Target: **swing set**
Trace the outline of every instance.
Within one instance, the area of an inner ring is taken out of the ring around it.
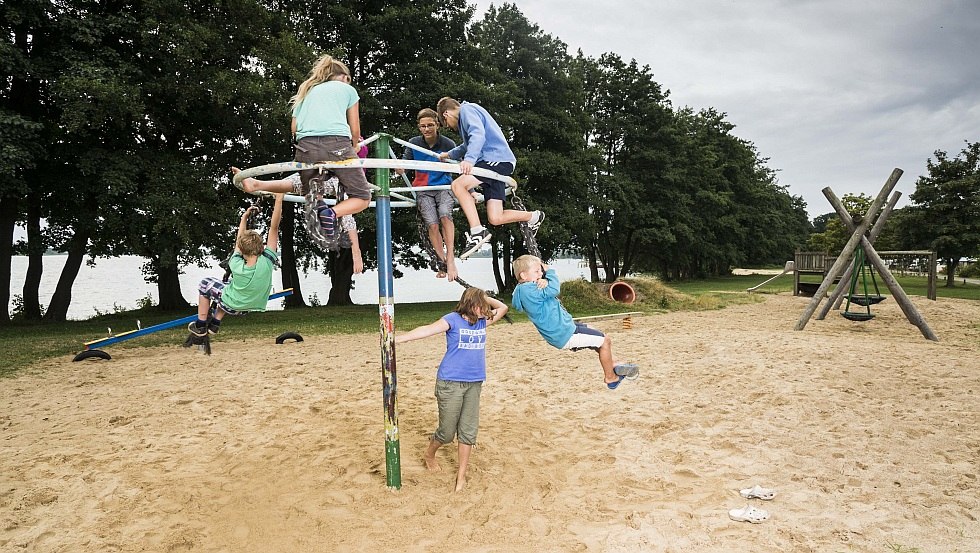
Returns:
[[[891,193],[904,171],[895,168],[864,215],[854,216],[848,213],[839,199],[829,187],[823,189],[824,195],[833,206],[843,224],[852,234],[842,250],[847,255],[840,255],[828,270],[823,280],[795,326],[795,330],[802,331],[832,286],[840,276],[839,282],[817,318],[822,321],[832,307],[837,307],[847,290],[847,305],[842,315],[852,321],[870,321],[874,317],[869,307],[885,299],[879,292],[874,272],[878,273],[910,323],[918,327],[925,338],[935,341],[939,340],[893,275],[873,244],[885,226],[885,222],[900,198],[900,192]],[[867,287],[870,279],[874,293]],[[865,309],[852,308],[852,304]],[[862,286],[858,290],[859,280]]]
[[[880,292],[873,268],[866,260],[863,248],[858,247],[855,252],[851,278],[845,308],[841,315],[845,318],[852,321],[867,321],[874,318],[871,309],[871,305],[875,305],[886,299]],[[873,289],[873,294],[869,292],[868,281],[870,277]],[[863,307],[863,311],[859,309],[852,309],[852,304]]]

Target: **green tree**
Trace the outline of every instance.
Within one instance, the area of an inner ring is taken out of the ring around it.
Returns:
[[[42,175],[48,150],[50,126],[45,124],[49,117],[43,100],[47,94],[46,82],[53,77],[61,36],[54,16],[55,6],[49,2],[36,0],[5,4],[0,10],[0,31],[4,37],[0,42],[0,68],[6,77],[0,85],[0,300],[5,307],[10,300],[11,257],[14,253],[13,232],[17,221],[26,221],[30,239],[21,253],[28,253],[29,261],[23,296],[24,315],[29,319],[39,319],[41,315],[37,289],[42,269],[41,256],[46,248],[40,233],[41,208],[40,191],[45,180]],[[0,313],[0,325],[10,321],[6,306]]]
[[[472,74],[487,85],[458,98],[479,103],[493,115],[509,138],[517,160],[514,177],[519,182],[518,193],[530,210],[543,208],[549,217],[536,240],[543,256],[547,258],[569,242],[577,225],[583,222],[582,207],[586,200],[586,166],[583,159],[584,136],[587,120],[582,109],[582,83],[575,77],[573,65],[565,43],[545,33],[521,13],[515,5],[506,3],[498,8],[491,5],[483,20],[474,24],[470,34],[480,56],[477,65],[471,69]],[[516,283],[510,269],[512,259],[526,252],[517,224],[495,229],[494,271],[498,289],[511,289]]]
[[[837,214],[834,212],[819,215],[812,220],[812,233],[823,233],[826,229],[827,224],[837,218]]]
[[[440,96],[451,94],[476,82],[468,76],[475,54],[466,37],[466,31],[475,10],[463,0],[414,0],[408,3],[389,0],[340,0],[335,2],[285,2],[282,7],[290,12],[300,39],[311,48],[303,73],[297,76],[289,94],[293,94],[318,53],[332,53],[351,68],[353,84],[360,94],[361,129],[365,136],[384,131],[404,139],[417,134],[415,116],[422,107],[434,107]],[[393,254],[398,263],[417,268],[425,267],[428,261],[420,253],[415,213],[408,209],[394,209],[392,213]],[[297,266],[304,270],[324,270],[330,273],[335,287],[345,283],[349,292],[351,280],[350,263],[325,261],[326,254],[314,246],[301,231],[295,236]],[[362,252],[366,268],[376,264],[375,213],[371,209],[356,217],[360,230]],[[345,303],[348,294],[331,292],[329,303]],[[344,275],[333,275],[335,268],[345,271]]]
[[[980,142],[968,143],[959,154],[951,159],[945,151],[938,150],[934,152],[935,161],[930,158],[927,162],[928,175],[920,176],[916,183],[916,189],[910,196],[911,204],[903,232],[918,246],[935,250],[947,267],[947,287],[954,287],[955,269],[961,257],[976,257],[980,252]]]
[[[806,244],[808,249],[816,251],[825,251],[833,255],[839,255],[851,237],[851,233],[840,219],[835,212],[832,218],[826,221],[825,230],[819,233],[812,233],[809,237]],[[841,203],[851,217],[863,217],[872,204],[873,198],[862,193],[857,195],[845,194],[841,199]]]
[[[275,16],[255,2],[209,5],[169,0],[138,3],[76,3],[59,15],[71,32],[73,51],[53,88],[59,116],[61,158],[76,177],[71,187],[82,203],[47,215],[55,246],[68,251],[69,259],[45,317],[59,321],[67,313],[71,285],[84,253],[99,256],[133,254],[148,258],[144,270],[147,280],[157,283],[161,309],[187,306],[178,283],[181,264],[205,261],[209,254],[224,257],[230,250],[239,202],[226,195],[228,165],[236,161],[242,145],[256,139],[255,122],[265,122],[262,106],[270,104],[267,93],[251,84],[257,79],[252,45],[276,29]]]
[[[593,153],[585,206],[590,219],[587,224],[579,226],[579,245],[589,261],[593,280],[598,280],[597,265],[604,267],[606,281],[611,281],[630,271],[645,248],[653,243],[665,244],[673,240],[664,204],[656,200],[670,178],[671,152],[677,141],[667,94],[655,80],[648,66],[640,67],[634,59],[627,64],[618,55],[607,53],[596,59],[576,58],[587,95],[583,109],[592,117],[584,136]]]

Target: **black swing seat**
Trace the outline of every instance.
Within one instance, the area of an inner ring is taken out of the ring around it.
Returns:
[[[874,318],[873,314],[868,313],[846,312],[846,311],[841,313],[842,316],[848,320],[861,322],[870,320]]]
[[[886,298],[885,296],[877,295],[851,295],[849,299],[851,303],[854,303],[861,306],[865,307],[869,305],[875,305],[885,300]]]

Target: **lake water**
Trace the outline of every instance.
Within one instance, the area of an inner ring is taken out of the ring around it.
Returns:
[[[72,301],[66,317],[76,320],[86,319],[96,315],[96,311],[111,312],[117,307],[121,309],[134,309],[142,298],[149,296],[158,304],[157,285],[145,283],[140,268],[146,260],[135,256],[124,256],[118,258],[100,259],[94,267],[83,264],[73,285]],[[412,303],[458,300],[462,289],[459,285],[436,278],[431,271],[400,268],[405,276],[394,280],[394,294],[396,303]],[[471,258],[457,263],[461,278],[472,285],[496,291],[490,258]],[[47,307],[66,260],[66,255],[44,255],[44,269],[39,293],[42,306]],[[220,276],[225,272],[215,263],[210,267],[186,266],[180,278],[181,290],[185,299],[196,304],[198,282],[206,276]],[[355,304],[378,304],[378,277],[376,269],[355,276],[351,299]],[[301,287],[308,304],[314,293],[321,304],[326,304],[331,283],[327,274],[311,273],[301,277]],[[562,281],[588,277],[589,269],[576,259],[563,259],[550,263]],[[11,282],[11,302],[8,309],[13,310],[13,296],[21,294],[27,268],[27,257],[15,255],[12,259]],[[274,278],[274,290],[282,290],[281,273],[277,272]],[[269,311],[282,309],[281,302],[275,301],[269,303]]]

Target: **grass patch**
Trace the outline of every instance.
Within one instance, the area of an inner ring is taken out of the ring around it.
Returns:
[[[763,275],[745,275],[665,284],[657,279],[644,277],[624,279],[637,292],[634,304],[618,303],[609,298],[607,284],[595,284],[582,279],[562,283],[561,301],[573,316],[580,317],[635,311],[650,313],[685,310],[715,310],[731,305],[763,301],[759,294],[749,294],[744,291],[769,277]],[[59,323],[15,323],[0,327],[0,340],[5,354],[0,361],[0,377],[11,375],[20,369],[50,358],[76,354],[84,349],[84,342],[107,336],[109,327],[116,334],[135,329],[137,319],[145,327],[188,316],[192,309],[162,313],[153,307],[138,310],[102,315],[88,320]],[[370,333],[379,331],[378,307],[374,304],[339,307],[326,306],[251,314],[227,319],[216,342],[262,338],[270,342],[281,333],[291,331],[304,335]],[[455,302],[396,304],[396,328],[402,331],[434,321],[454,308]],[[118,349],[182,344],[187,330],[178,327],[112,345],[105,350],[111,354]],[[980,285],[959,282],[954,288],[938,287],[938,297],[980,300]],[[898,277],[907,293],[914,296],[925,296],[926,277]],[[785,275],[758,291],[762,293],[790,293],[793,277]],[[516,322],[528,320],[512,309],[509,316]],[[880,285],[881,291],[887,295],[887,289]]]
[[[0,327],[0,340],[5,354],[0,361],[0,377],[12,374],[18,369],[50,358],[76,354],[84,349],[84,343],[108,336],[108,328],[116,334],[135,329],[138,319],[144,328],[190,315],[191,308],[182,311],[162,312],[154,308],[109,314],[82,321],[69,321],[62,323],[17,323]],[[377,304],[337,307],[316,307],[259,313],[227,318],[215,343],[268,337],[270,342],[281,333],[288,331],[298,332],[302,335],[345,334],[377,332],[380,324]],[[455,302],[396,304],[397,328],[403,330],[434,321],[455,307]],[[106,350],[110,355],[119,349],[183,344],[187,334],[186,328],[177,327],[108,346]]]

